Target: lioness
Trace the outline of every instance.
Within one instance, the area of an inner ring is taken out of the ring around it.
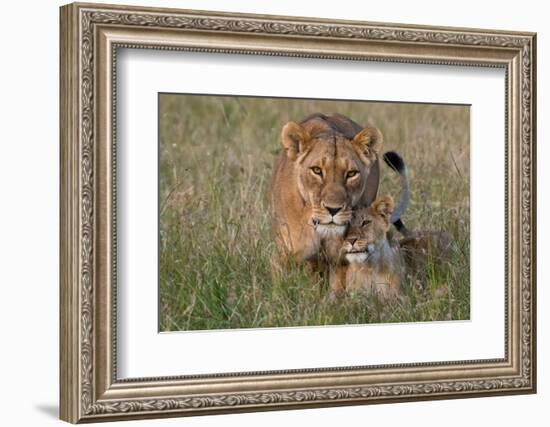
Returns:
[[[279,255],[299,261],[323,262],[321,254],[322,242],[327,243],[326,247],[330,247],[333,240],[345,233],[352,216],[352,208],[369,205],[376,198],[379,182],[379,164],[378,157],[382,144],[382,135],[378,129],[369,127],[363,128],[348,118],[337,114],[313,114],[300,123],[289,122],[282,128],[281,141],[284,150],[276,160],[271,188],[272,227]]]
[[[391,225],[391,219],[394,208],[394,202],[392,196],[385,196],[377,199],[367,208],[363,208],[356,211],[348,233],[342,246],[342,262],[335,273],[340,281],[342,290],[350,291],[359,290],[369,295],[376,294],[382,299],[394,299],[398,296],[400,284],[404,273],[404,266],[399,247],[391,247],[387,237],[387,233]],[[338,286],[332,284],[333,289]]]

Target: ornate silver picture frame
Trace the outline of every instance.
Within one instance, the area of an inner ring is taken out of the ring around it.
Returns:
[[[88,4],[72,4],[61,7],[60,120],[61,151],[60,288],[60,418],[71,423],[253,411],[529,393],[536,392],[536,99],[536,34],[528,33],[344,21]],[[116,129],[116,71],[117,51],[124,48],[309,58],[499,68],[505,71],[505,175],[505,254],[504,358],[494,359],[300,369],[145,378],[120,379],[117,375],[117,338]]]

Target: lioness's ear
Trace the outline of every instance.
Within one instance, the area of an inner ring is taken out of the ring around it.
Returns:
[[[300,153],[304,152],[309,144],[310,140],[309,136],[306,130],[296,123],[291,121],[286,124],[282,129],[281,140],[289,158],[295,160]]]
[[[376,160],[376,156],[380,153],[383,140],[381,132],[376,128],[366,127],[353,138],[352,143],[359,155],[361,159],[366,165]]]
[[[391,196],[387,195],[379,198],[373,202],[372,207],[375,212],[379,215],[383,217],[385,221],[389,224],[394,208],[394,202]]]

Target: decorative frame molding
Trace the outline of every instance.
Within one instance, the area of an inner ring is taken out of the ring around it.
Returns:
[[[535,108],[536,34],[526,33],[343,21],[87,4],[73,4],[61,7],[61,32],[60,133],[61,137],[60,346],[61,419],[76,422],[356,404],[508,394],[533,393],[536,389],[536,257]],[[275,55],[336,59],[501,67],[506,69],[507,140],[506,153],[506,327],[505,358],[493,360],[263,372],[186,377],[116,380],[116,231],[115,143],[116,117],[116,50],[121,47],[200,51],[232,54]]]

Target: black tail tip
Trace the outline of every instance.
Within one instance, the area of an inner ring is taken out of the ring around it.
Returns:
[[[399,232],[404,232],[402,231],[406,228],[405,226],[400,218],[398,218],[393,224]]]
[[[403,173],[405,169],[405,164],[403,158],[397,153],[393,151],[387,151],[383,156],[383,158],[386,164],[393,169],[399,173]]]
[[[410,230],[405,226],[401,219],[397,219],[393,224],[395,226],[399,233],[400,233],[406,238],[411,236],[412,234]]]

